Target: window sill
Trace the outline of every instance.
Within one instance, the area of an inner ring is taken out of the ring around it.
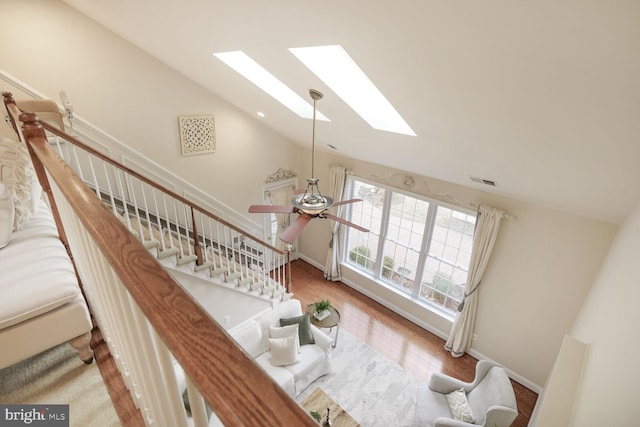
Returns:
[[[448,322],[452,323],[455,319],[455,315],[452,314],[437,306],[421,300],[416,299],[381,280],[377,279],[372,275],[359,269],[353,267],[349,264],[341,261],[341,268],[347,269],[354,274],[363,277],[376,286],[382,288],[386,291],[389,291],[402,298],[422,310],[427,311],[432,314],[438,316]]]

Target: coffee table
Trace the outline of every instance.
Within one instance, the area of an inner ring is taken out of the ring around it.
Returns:
[[[327,408],[329,408],[329,417],[332,423],[332,427],[361,427],[345,410],[325,393],[321,388],[316,388],[301,404],[302,407],[309,412],[314,411],[320,413],[323,422],[327,412]]]
[[[331,333],[332,328],[336,327],[336,335],[332,345],[335,349],[338,339],[340,322],[341,318],[339,311],[333,306],[329,307],[330,315],[322,320],[319,320],[314,316],[315,312],[315,308],[314,304],[309,304],[307,307],[307,311],[310,315],[310,319],[312,324],[320,328],[328,328]]]

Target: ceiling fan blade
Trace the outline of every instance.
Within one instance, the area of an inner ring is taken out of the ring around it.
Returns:
[[[293,244],[299,235],[312,218],[306,214],[301,214],[296,220],[296,221],[289,226],[286,230],[279,235],[279,239],[287,243]]]
[[[292,213],[296,212],[296,207],[289,205],[250,205],[248,211],[250,213]]]
[[[358,198],[354,199],[351,199],[338,202],[336,202],[332,205],[333,207],[347,204],[356,202],[360,202],[364,200],[363,199],[359,199]]]
[[[336,216],[328,213],[323,213],[322,216],[328,218],[354,228],[360,231],[365,232],[369,232],[369,230],[363,227]]]

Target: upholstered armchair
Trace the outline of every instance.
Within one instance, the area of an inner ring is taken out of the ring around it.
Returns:
[[[505,370],[497,364],[487,361],[479,361],[476,367],[476,373],[474,381],[469,383],[441,374],[436,373],[432,377],[429,385],[421,385],[418,389],[416,415],[419,427],[470,427],[474,426],[493,427],[509,427],[518,415],[515,396],[511,382]]]

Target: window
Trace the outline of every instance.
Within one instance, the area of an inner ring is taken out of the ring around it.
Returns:
[[[477,213],[457,208],[416,195],[364,181],[360,178],[348,177],[347,185],[351,197],[362,198],[363,202],[351,204],[348,215],[351,221],[369,228],[370,232],[366,234],[349,227],[346,238],[346,262],[355,268],[396,289],[417,301],[440,308],[453,315],[463,297],[470,261]]]

